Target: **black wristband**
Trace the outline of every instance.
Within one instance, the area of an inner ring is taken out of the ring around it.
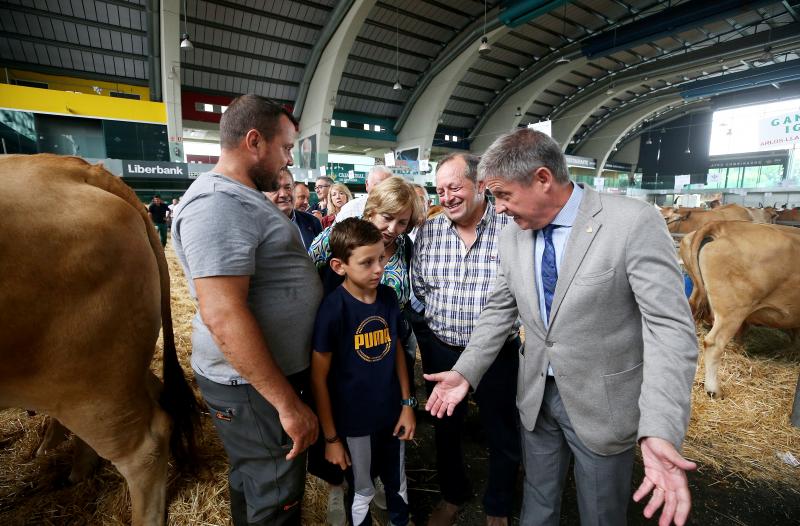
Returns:
[[[332,444],[340,441],[340,438],[337,436],[339,435],[334,435],[332,438],[324,437],[326,442]]]

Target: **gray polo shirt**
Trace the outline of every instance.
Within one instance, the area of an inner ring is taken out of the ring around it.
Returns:
[[[193,279],[214,276],[250,276],[248,304],[264,334],[268,346],[277,363],[286,376],[309,368],[312,331],[317,309],[322,297],[322,287],[316,271],[299,238],[297,229],[277,207],[260,192],[219,174],[209,172],[201,175],[188,189],[177,209],[172,227],[172,233],[175,251],[187,277],[190,293],[197,303]],[[227,361],[213,339],[198,311],[193,321],[192,352],[191,363],[195,372],[212,381],[225,384],[247,383]]]

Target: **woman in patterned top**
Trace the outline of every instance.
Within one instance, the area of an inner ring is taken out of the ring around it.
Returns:
[[[397,294],[401,309],[404,309],[409,300],[411,289],[409,270],[409,263],[413,246],[411,240],[404,234],[421,221],[422,206],[413,187],[402,178],[395,176],[384,181],[373,189],[370,193],[365,206],[363,218],[374,224],[382,233],[387,262],[381,282],[393,288]],[[330,258],[329,238],[332,227],[327,227],[311,242],[309,253],[318,270],[326,269]],[[326,283],[326,293],[330,289]]]

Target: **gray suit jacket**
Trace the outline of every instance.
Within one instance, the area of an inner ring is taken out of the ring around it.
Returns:
[[[587,187],[565,249],[551,309],[550,328],[546,330],[541,320],[534,271],[534,231],[521,229],[512,223],[502,231],[499,244],[500,266],[493,294],[482,313],[469,344],[453,369],[463,375],[474,389],[495,358],[518,315],[525,326],[525,342],[521,350],[517,389],[517,404],[524,427],[533,430],[542,401],[548,363],[552,364],[559,392],[576,433],[589,449],[601,455],[616,454],[633,446],[638,438],[649,436],[664,438],[680,448],[689,420],[691,388],[695,372],[698,344],[674,248],[663,219],[653,207],[635,199],[598,193]]]

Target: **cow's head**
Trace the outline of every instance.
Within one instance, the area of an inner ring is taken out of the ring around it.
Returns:
[[[777,208],[773,207],[765,207],[764,210],[768,215],[768,221],[771,223],[775,223],[776,220],[779,214],[779,212]]]
[[[691,215],[691,211],[683,211],[678,208],[666,207],[661,209],[662,216],[665,220],[668,226],[676,224],[686,219]]]

